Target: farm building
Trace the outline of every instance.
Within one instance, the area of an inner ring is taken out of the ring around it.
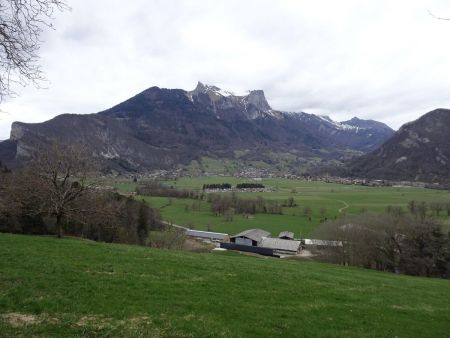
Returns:
[[[261,242],[259,246],[261,247],[273,249],[274,250],[274,254],[279,255],[287,254],[294,255],[298,253],[301,249],[301,242],[299,241],[288,239],[273,238],[267,237],[263,237]]]
[[[343,243],[340,241],[322,240],[316,239],[304,239],[303,242],[305,246],[306,247],[310,247],[308,248],[314,247],[318,248],[323,247],[342,247]]]
[[[206,239],[213,241],[226,241],[229,239],[229,235],[224,233],[211,232],[207,231],[201,231],[197,230],[187,229],[185,233],[188,236],[199,238]]]
[[[241,245],[254,246],[258,246],[261,241],[263,237],[270,237],[271,235],[270,233],[264,230],[260,229],[249,229],[230,237],[230,242],[236,244]]]
[[[278,238],[288,240],[294,240],[294,233],[292,232],[287,231],[283,231],[279,234]]]

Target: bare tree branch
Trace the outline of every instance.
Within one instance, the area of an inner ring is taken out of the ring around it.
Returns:
[[[435,15],[429,10],[428,9],[428,13],[431,14],[429,15],[436,19],[441,20],[450,20],[450,18],[447,18],[439,17]]]
[[[0,102],[7,96],[15,95],[10,86],[15,83],[24,86],[31,83],[37,87],[45,80],[39,61],[39,57],[38,53],[42,42],[40,36],[45,28],[54,28],[51,22],[54,18],[53,15],[55,11],[69,10],[65,0],[0,0]]]

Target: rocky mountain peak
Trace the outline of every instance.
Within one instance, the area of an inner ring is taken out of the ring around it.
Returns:
[[[272,110],[265,97],[264,91],[262,90],[252,90],[247,96],[247,101],[250,105],[251,104],[261,111],[268,111]]]
[[[196,94],[201,94],[199,93],[208,94],[214,94],[226,97],[248,98],[246,101],[257,106],[265,107],[267,109],[271,109],[267,101],[263,90],[251,90],[243,92],[238,93],[228,90],[222,89],[214,85],[205,84],[199,81],[195,89],[189,93]]]
[[[247,91],[243,93],[237,93],[219,88],[219,87],[198,82],[196,88],[192,91],[186,92],[186,94],[191,101],[195,104],[199,104],[212,110],[217,118],[226,120],[247,119],[255,119],[261,117],[265,117],[269,115],[273,117],[281,114],[275,114],[268,103],[262,90],[257,90]]]
[[[203,84],[203,83],[199,81],[196,87],[193,92],[194,93],[198,94],[201,93],[208,93],[212,92],[213,93],[220,92],[220,88],[217,87],[212,85]]]
[[[204,92],[206,89],[206,87],[202,82],[198,81],[196,88],[195,87],[194,91],[199,92]]]
[[[17,122],[13,122],[11,126],[10,139],[13,140],[18,140],[22,138],[25,133],[22,123],[15,121]]]

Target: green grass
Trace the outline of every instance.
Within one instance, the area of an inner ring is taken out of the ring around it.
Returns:
[[[0,337],[29,336],[175,337],[446,337],[450,331],[450,282],[446,280],[419,278],[311,262],[287,261],[224,253],[209,253],[199,254],[151,249],[124,245],[111,245],[78,240],[0,234]],[[33,320],[26,326],[12,319],[26,315]]]
[[[143,199],[150,203],[153,207],[159,207],[164,220],[180,225],[192,227],[199,230],[205,230],[209,228],[212,231],[224,232],[230,234],[235,234],[243,230],[253,228],[259,228],[266,229],[275,235],[284,230],[290,230],[295,231],[297,235],[307,235],[318,225],[318,217],[314,216],[310,222],[307,217],[301,216],[293,216],[288,214],[282,215],[260,214],[252,215],[245,219],[242,215],[235,215],[232,221],[228,221],[222,216],[216,216],[211,213],[209,204],[205,201],[201,202],[201,209],[193,211],[191,207],[193,200],[187,199],[172,199],[170,205],[168,205],[168,198],[164,197],[137,197]],[[188,210],[185,209],[188,205]]]
[[[146,200],[156,207],[165,206],[160,210],[164,219],[180,225],[192,225],[195,229],[206,230],[209,225],[210,230],[233,234],[249,228],[262,228],[276,235],[281,231],[286,230],[293,231],[298,237],[309,236],[320,223],[322,216],[321,209],[325,209],[325,217],[331,219],[343,215],[338,210],[348,205],[344,212],[350,215],[358,214],[363,211],[378,213],[383,212],[388,205],[401,207],[406,211],[408,202],[412,200],[431,202],[443,202],[450,203],[450,191],[415,188],[372,187],[292,180],[275,178],[262,180],[263,184],[275,190],[269,193],[237,193],[240,198],[253,198],[259,195],[267,199],[273,199],[282,202],[292,196],[298,205],[294,208],[284,208],[283,215],[274,215],[258,214],[248,220],[237,214],[231,222],[226,222],[224,217],[212,215],[208,203],[202,202],[201,211],[193,211],[190,207],[193,201],[185,199],[172,199],[172,204],[168,206],[168,199],[157,197],[145,197]],[[228,182],[234,185],[252,180],[232,177],[209,177],[182,178],[175,181],[166,181],[165,184],[181,188],[201,189],[203,184]],[[132,191],[136,185],[132,183],[119,181],[114,184],[120,191]],[[450,230],[450,217],[449,218],[444,210],[439,217]],[[305,207],[309,207],[313,210],[311,220],[302,214]],[[187,205],[190,210],[185,210]]]

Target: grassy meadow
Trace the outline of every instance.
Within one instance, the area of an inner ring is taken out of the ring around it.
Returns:
[[[388,205],[402,207],[406,212],[408,202],[412,200],[431,202],[443,202],[450,203],[450,191],[405,187],[372,187],[283,179],[263,179],[260,183],[272,188],[273,192],[258,193],[242,192],[236,194],[243,198],[253,198],[259,195],[266,199],[273,199],[282,202],[290,197],[294,198],[297,206],[292,208],[283,208],[283,215],[256,214],[252,217],[246,218],[236,214],[231,222],[220,216],[216,216],[211,213],[209,204],[205,201],[200,202],[200,210],[193,210],[192,206],[194,201],[189,199],[170,199],[163,197],[139,197],[149,202],[152,206],[159,207],[163,217],[167,221],[201,230],[208,230],[233,234],[249,228],[262,228],[275,235],[284,230],[290,230],[300,237],[308,237],[318,225],[321,219],[332,219],[346,214],[352,215],[364,212],[382,213]],[[195,177],[193,178],[182,178],[172,181],[165,181],[165,184],[180,188],[201,189],[203,184],[214,183],[228,183],[235,184],[252,180],[232,177]],[[121,191],[127,192],[134,191],[136,185],[129,182],[117,181],[112,184]],[[450,218],[445,210],[439,215],[444,224],[450,229]],[[312,210],[311,220],[304,213],[305,206]]]
[[[30,337],[34,336],[57,337],[324,337],[446,337],[450,330],[450,284],[448,280],[412,277],[312,262],[251,257],[234,253],[193,253],[152,249],[135,246],[106,244],[82,240],[0,234],[0,337]]]

